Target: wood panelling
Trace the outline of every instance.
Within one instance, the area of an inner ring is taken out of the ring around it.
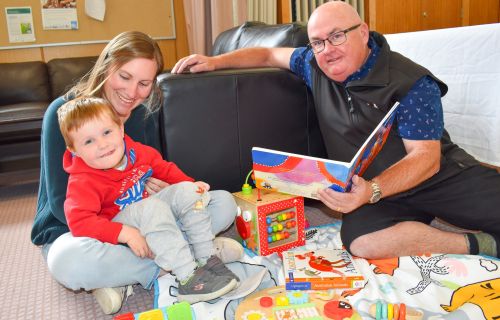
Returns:
[[[500,0],[407,0],[403,1],[399,0],[366,0],[368,3],[370,29],[383,33],[395,33],[435,29],[473,25],[500,22],[499,10],[500,6]]]
[[[382,33],[408,32],[416,30],[422,23],[421,4],[421,0],[407,0],[403,1],[385,0],[369,0],[369,23],[370,29]]]
[[[96,44],[78,45],[61,46],[45,47],[41,48],[43,55],[45,61],[49,61],[56,58],[77,57],[94,56],[98,56],[101,52],[104,47],[105,47],[106,43],[100,43]]]
[[[39,48],[25,48],[21,49],[16,49],[0,50],[0,63],[10,63],[28,61],[46,61],[43,59],[42,50]]]
[[[165,69],[171,69],[177,61],[180,58],[186,55],[187,55],[187,51],[184,55],[180,56],[175,52],[177,52],[176,47],[176,42],[172,40],[160,40],[162,41],[158,41],[159,46],[162,52],[164,61],[164,65]]]
[[[291,6],[291,1],[289,0],[278,0],[277,3],[277,23],[280,24],[291,23],[292,21]]]
[[[472,0],[463,0],[464,14],[464,25],[472,25],[492,23],[496,23],[500,22],[500,0],[482,0],[479,6],[477,2]]]
[[[420,29],[418,30],[426,30],[448,28],[462,26],[462,0],[421,0],[421,13],[422,17]]]

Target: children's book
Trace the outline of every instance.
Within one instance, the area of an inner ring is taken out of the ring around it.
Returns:
[[[283,261],[285,277],[286,282],[285,286],[287,290],[322,290],[348,288],[363,288],[365,284],[365,280],[363,276],[359,271],[351,255],[344,249],[319,249],[314,251],[304,250],[293,250],[283,252]]]
[[[252,147],[253,168],[256,187],[262,189],[267,189],[310,198],[317,199],[317,190],[329,187],[336,191],[344,192],[350,190],[352,177],[356,175],[361,176],[382,148],[390,132],[399,103],[397,101],[366,140],[350,162],[343,162],[319,158],[256,147]]]

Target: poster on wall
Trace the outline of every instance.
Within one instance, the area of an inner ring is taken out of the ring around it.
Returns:
[[[40,0],[42,5],[42,24],[44,30],[78,30],[77,5],[77,0]]]
[[[31,7],[6,7],[5,9],[7,26],[9,39],[9,42],[13,43],[22,42],[34,42],[35,38],[33,20]]]

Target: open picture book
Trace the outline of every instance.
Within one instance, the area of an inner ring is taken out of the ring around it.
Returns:
[[[252,148],[253,169],[256,187],[262,189],[268,189],[276,191],[309,198],[318,199],[316,190],[327,188],[342,192],[350,191],[352,176],[357,175],[361,176],[382,148],[390,132],[399,103],[397,101],[368,137],[350,162],[343,162],[268,149],[256,147]]]

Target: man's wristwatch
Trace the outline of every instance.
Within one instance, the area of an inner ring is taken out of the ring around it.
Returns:
[[[377,202],[381,199],[382,195],[382,193],[379,185],[375,182],[371,181],[372,195],[369,201],[370,204],[373,204]]]

